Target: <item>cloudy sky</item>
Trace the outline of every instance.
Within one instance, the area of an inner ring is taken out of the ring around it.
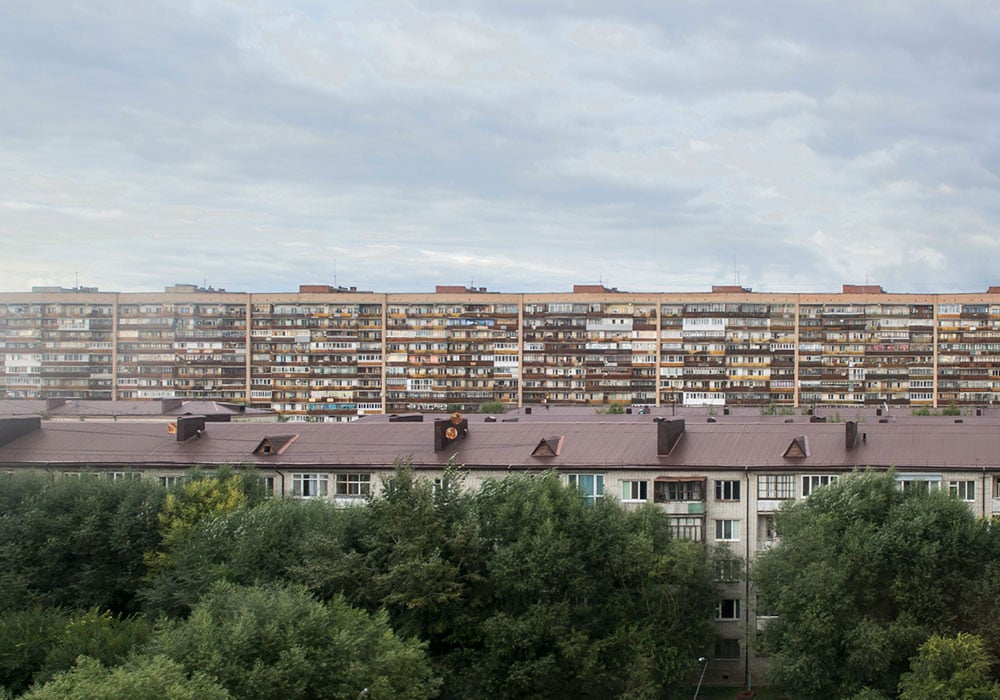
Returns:
[[[0,33],[0,291],[27,291],[32,285],[96,286],[109,291],[157,291],[175,282],[204,283],[234,291],[295,291],[301,283],[334,284],[388,292],[432,291],[435,284],[472,284],[498,291],[568,291],[574,283],[603,283],[630,291],[698,291],[737,281],[758,291],[839,291],[841,283],[872,283],[899,292],[980,291],[1000,281],[1000,8],[994,0],[842,2],[665,0],[600,2],[554,0],[257,2],[253,0],[36,0],[5,5]]]

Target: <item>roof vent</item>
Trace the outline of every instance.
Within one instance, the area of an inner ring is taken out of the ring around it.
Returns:
[[[807,436],[798,436],[791,442],[783,454],[783,458],[790,458],[795,459],[808,457],[809,453]]]
[[[297,439],[298,435],[295,434],[291,435],[269,436],[264,437],[253,451],[254,455],[263,455],[280,454],[293,442]]]
[[[559,455],[564,440],[564,436],[557,436],[542,439],[531,453],[531,456],[537,458],[554,457]]]

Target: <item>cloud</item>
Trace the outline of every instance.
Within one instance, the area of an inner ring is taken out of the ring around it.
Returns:
[[[620,288],[647,291],[701,290],[736,278],[760,291],[836,291],[842,282],[870,282],[901,291],[977,291],[996,281],[1000,234],[1000,58],[995,50],[1000,11],[984,0],[855,6],[778,0],[764,8],[740,2],[607,3],[296,2],[266,3],[229,0],[71,5],[45,0],[14,7],[0,28],[0,231],[7,244],[0,290],[79,281],[106,289],[155,289],[185,279],[240,290],[287,291],[309,281],[350,284],[379,291],[427,291],[436,284],[468,282],[505,291],[564,291],[575,282],[609,281]]]

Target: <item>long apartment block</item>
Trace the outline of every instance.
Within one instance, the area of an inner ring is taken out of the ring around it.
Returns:
[[[433,294],[376,293],[323,285],[302,285],[297,293],[236,293],[176,284],[159,293],[100,292],[95,288],[34,288],[30,293],[0,293],[0,398],[160,399],[169,398],[241,401],[315,419],[408,411],[470,410],[487,401],[514,406],[571,405],[690,406],[759,406],[776,411],[825,405],[907,406],[931,409],[992,404],[1000,394],[1000,286],[982,293],[940,294],[892,294],[875,285],[847,285],[834,294],[759,293],[737,286],[718,286],[706,293],[630,293],[595,285],[577,285],[571,293],[495,293],[482,288],[439,286]]]

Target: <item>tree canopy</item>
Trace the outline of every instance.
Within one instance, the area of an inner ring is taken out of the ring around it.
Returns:
[[[864,472],[818,490],[807,500],[783,509],[775,520],[781,544],[760,556],[753,569],[761,609],[775,612],[778,618],[769,623],[760,640],[760,649],[770,653],[769,678],[801,698],[849,697],[865,688],[892,694],[918,647],[933,635],[976,629],[979,606],[976,596],[990,561],[998,561],[996,535],[988,525],[977,520],[965,504],[941,492],[900,491],[891,473]]]

